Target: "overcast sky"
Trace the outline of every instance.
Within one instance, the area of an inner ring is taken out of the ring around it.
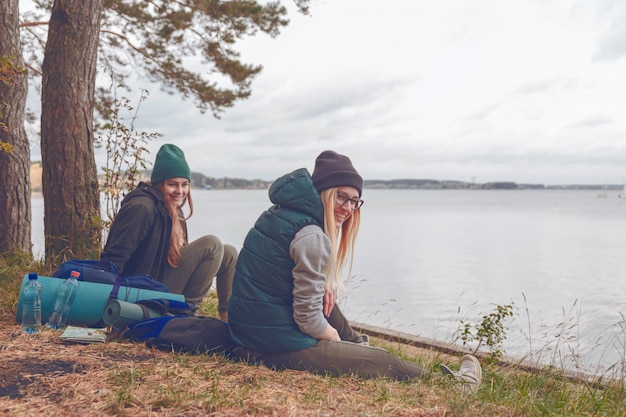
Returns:
[[[265,66],[253,84],[251,98],[226,111],[220,120],[199,113],[191,102],[159,93],[158,85],[135,85],[150,90],[149,100],[141,106],[139,125],[143,130],[161,132],[164,137],[150,144],[151,161],[162,143],[176,143],[184,149],[192,170],[213,177],[234,177],[271,180],[300,166],[312,170],[315,157],[327,148],[349,155],[364,179],[424,178],[484,182],[501,180],[522,183],[563,184],[622,184],[626,177],[626,0],[313,0],[310,16],[301,16],[289,3],[291,24],[275,39],[260,34],[239,44],[244,62]]]

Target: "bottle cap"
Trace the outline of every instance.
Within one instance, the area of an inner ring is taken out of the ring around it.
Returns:
[[[77,279],[80,275],[81,274],[77,271],[73,270],[70,273],[71,277],[76,277]]]
[[[34,280],[38,278],[38,277],[37,273],[29,273],[28,279],[30,280]]]

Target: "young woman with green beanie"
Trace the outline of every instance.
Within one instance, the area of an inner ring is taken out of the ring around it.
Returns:
[[[165,144],[158,151],[149,183],[143,181],[125,197],[111,227],[101,258],[114,263],[122,276],[137,275],[148,275],[167,286],[170,292],[184,295],[187,302],[197,304],[206,297],[215,277],[218,297],[218,309],[221,320],[228,320],[228,306],[237,257],[237,250],[233,246],[224,244],[215,236],[207,235],[189,243],[186,221],[194,213],[190,189],[190,170],[182,150],[175,145]],[[187,202],[189,206],[189,215],[185,217],[183,208]]]
[[[346,264],[351,268],[355,243],[360,224],[363,181],[348,157],[332,151],[324,151],[317,157],[313,174],[302,168],[279,178],[270,186],[269,195],[273,206],[261,214],[246,238],[238,259],[229,308],[229,329],[235,345],[234,355],[241,360],[261,363],[273,369],[298,369],[334,375],[355,374],[365,377],[391,377],[401,380],[427,377],[429,372],[413,363],[404,360],[383,349],[368,346],[368,338],[355,332],[335,302],[342,285],[342,269]],[[455,374],[443,365],[442,371],[454,375],[466,391],[475,392],[483,378],[480,365],[475,357],[466,354],[462,359],[460,371]]]

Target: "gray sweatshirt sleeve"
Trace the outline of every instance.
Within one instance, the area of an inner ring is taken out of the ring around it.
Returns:
[[[290,256],[295,261],[295,266],[292,272],[294,278],[293,303],[294,319],[302,332],[316,339],[326,328],[328,323],[323,314],[323,304],[325,277],[323,270],[330,258],[331,246],[330,241],[321,228],[316,225],[306,226],[296,233],[290,245]]]

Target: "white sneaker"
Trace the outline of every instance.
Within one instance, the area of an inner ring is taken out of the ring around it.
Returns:
[[[482,371],[481,366],[477,358],[471,355],[463,355],[459,372],[459,375],[462,380],[464,384],[464,389],[469,391],[473,393],[477,392],[481,383],[482,379]]]
[[[458,373],[453,372],[446,365],[440,364],[440,367],[443,374],[454,376],[457,381],[460,385],[460,387],[464,392],[473,393],[477,392],[482,380],[482,370],[479,361],[473,355],[465,355],[462,357],[460,369]]]

